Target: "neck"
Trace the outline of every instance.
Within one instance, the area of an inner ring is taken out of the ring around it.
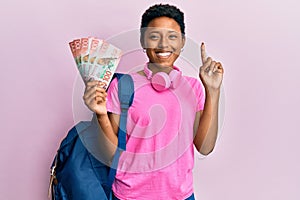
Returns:
[[[164,72],[168,74],[173,70],[173,66],[164,66],[148,62],[150,63],[148,63],[148,67],[152,72],[154,74],[160,72]]]

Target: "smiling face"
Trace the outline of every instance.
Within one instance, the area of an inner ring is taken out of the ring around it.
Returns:
[[[185,40],[182,34],[181,35],[181,30],[179,25],[174,19],[167,17],[160,17],[152,20],[148,25],[145,32],[142,46],[146,49],[146,52],[149,59],[149,63],[155,64],[156,66],[163,67],[173,67],[174,62],[178,58],[182,48],[183,48]]]

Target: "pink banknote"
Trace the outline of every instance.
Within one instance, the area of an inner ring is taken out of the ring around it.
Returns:
[[[93,37],[84,38],[76,39],[69,43],[70,48],[76,64],[81,76],[85,82],[92,80],[96,80],[100,81],[102,87],[106,89],[107,88],[118,65],[122,54],[122,51],[118,48],[101,39]]]

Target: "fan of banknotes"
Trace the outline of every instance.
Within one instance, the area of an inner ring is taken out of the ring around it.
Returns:
[[[84,38],[76,39],[69,43],[72,53],[81,76],[85,82],[92,80],[98,80],[103,88],[107,89],[108,86],[117,67],[120,60],[121,54],[121,50],[105,41],[94,37]]]

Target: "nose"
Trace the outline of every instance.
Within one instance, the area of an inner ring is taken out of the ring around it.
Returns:
[[[167,37],[161,37],[158,45],[159,48],[164,49],[162,48],[167,48],[168,46],[168,41]]]

